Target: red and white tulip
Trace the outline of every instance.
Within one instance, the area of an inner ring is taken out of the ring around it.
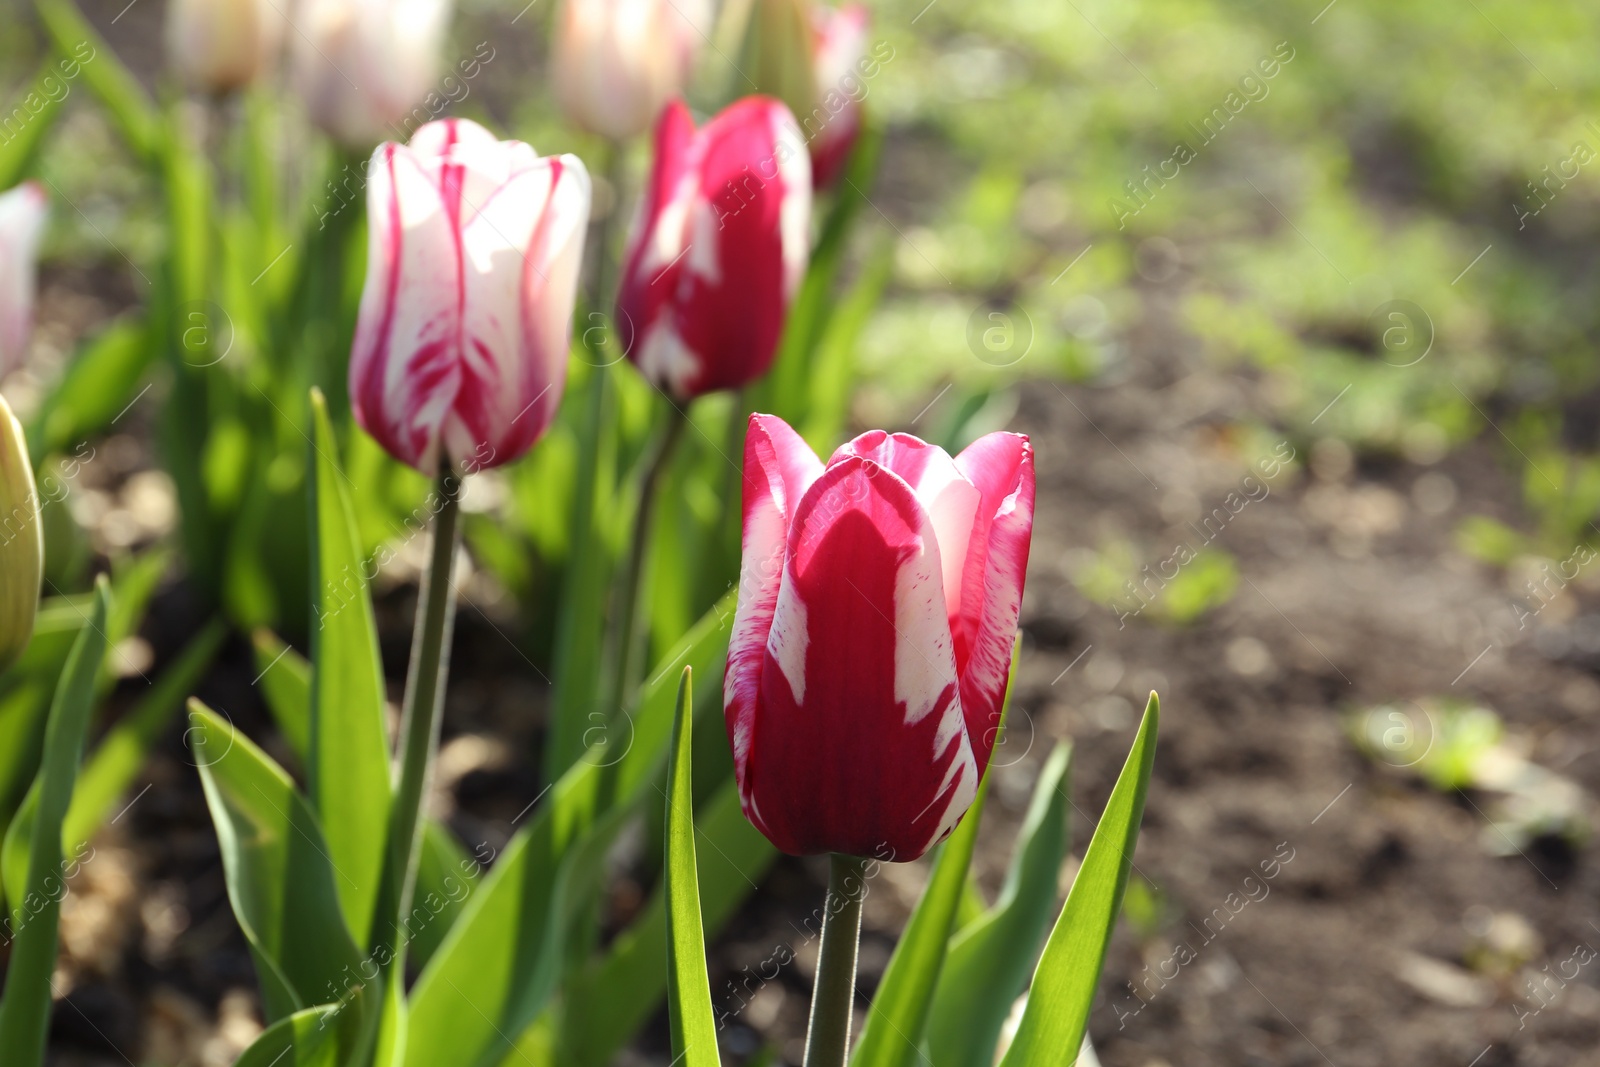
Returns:
[[[420,127],[415,118],[438,113],[417,107],[437,84],[440,52],[453,5],[452,0],[302,0],[297,11],[294,56],[295,84],[313,122],[344,145],[361,148]]]
[[[995,743],[1019,616],[1033,520],[1034,478],[1031,446],[1024,435],[993,432],[954,457],[910,435],[871,431],[842,446],[825,466],[791,428],[777,417],[756,414],[750,419],[745,454],[741,584],[725,679],[725,715],[744,813],[779,849],[792,854],[839,853],[904,861],[918,857],[952,830],[972,802]]]
[[[17,368],[24,360],[31,335],[36,291],[37,258],[48,209],[45,193],[38,183],[29,181],[0,195],[0,377]]]
[[[572,122],[584,129],[615,140],[626,140],[648,130],[667,101],[683,91],[711,19],[705,0],[565,0],[557,14],[553,40],[552,79],[557,99]]]
[[[839,8],[819,5],[811,10],[814,32],[813,68],[816,85],[817,107],[803,119],[810,142],[814,186],[820,189],[832,185],[842,173],[861,130],[865,85],[860,75],[866,53],[870,17],[866,8],[858,3]]]
[[[648,380],[681,401],[707,392],[741,386],[763,375],[773,360],[789,307],[808,263],[811,178],[806,144],[789,109],[777,99],[749,96],[734,103],[697,131],[687,108],[678,100],[664,110],[657,128],[654,164],[628,246],[617,302],[618,329],[628,357]]]
[[[443,455],[468,470],[510,462],[533,445],[555,415],[563,390],[575,296],[590,204],[590,181],[582,162],[572,155],[540,158],[527,143],[500,140],[472,121],[452,119],[424,125],[408,145],[381,144],[368,169],[369,264],[351,360],[349,391],[358,422],[395,457],[431,475]]]

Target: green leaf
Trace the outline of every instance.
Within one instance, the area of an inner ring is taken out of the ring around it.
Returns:
[[[613,940],[605,954],[572,978],[564,990],[566,1013],[562,1021],[560,1055],[554,1059],[565,1067],[607,1067],[657,1009],[667,988],[667,925],[665,891],[659,886],[633,923]],[[730,781],[704,806],[697,823],[700,839],[709,847],[696,853],[704,930],[711,936],[729,920],[778,856],[776,849],[744,818],[735,781]],[[767,960],[762,965],[783,964],[788,960]],[[515,1060],[508,1059],[503,1067],[516,1067]],[[723,1008],[737,1010],[737,1003]]]
[[[259,683],[270,714],[296,757],[304,764],[310,748],[310,714],[312,675],[311,665],[270,630],[262,628],[255,631],[252,638]]]
[[[29,89],[18,102],[19,106],[5,114],[7,139],[0,146],[0,190],[7,190],[20,183],[33,165],[44,139],[60,115],[62,104],[71,90],[60,74],[52,56],[27,85]],[[27,116],[19,129],[14,123],[17,113]],[[35,111],[29,103],[36,100],[39,106]],[[56,88],[65,88],[59,95],[53,95]]]
[[[359,1041],[356,1024],[359,1013],[350,1003],[334,1003],[299,1010],[268,1027],[235,1062],[234,1067],[347,1067],[353,1061],[349,1052]]]
[[[265,1011],[272,1021],[309,1006],[339,999],[361,982],[361,956],[341,913],[336,883],[349,879],[332,858],[315,815],[295,788],[288,774],[225,720],[191,699],[189,737],[220,844],[230,901],[236,918],[250,946],[261,979]]]
[[[666,846],[667,953],[670,979],[666,993],[674,1064],[681,1061],[685,1067],[720,1067],[715,1023],[712,1013],[699,894],[693,810],[692,733],[692,667],[685,667],[680,681],[667,785],[669,801],[665,828]]]
[[[159,118],[152,102],[139,83],[70,0],[36,0],[37,11],[62,61],[78,63],[79,76],[110,113],[115,124],[136,155],[148,159],[155,153],[160,133]]]
[[[72,361],[62,378],[44,399],[33,420],[29,436],[31,455],[36,468],[49,453],[70,449],[105,430],[135,398],[136,387],[158,350],[147,322],[132,316],[118,319],[87,343]]]
[[[642,689],[635,712],[594,739],[583,758],[567,770],[505,850],[413,988],[405,1063],[410,1067],[429,1067],[446,1062],[468,1067],[496,1062],[551,998],[560,973],[569,917],[591,899],[606,846],[625,816],[637,805],[662,767],[673,722],[677,669],[685,663],[713,682],[726,654],[732,619],[732,593],[696,624]]]
[[[1053,1067],[1080,1047],[1106,953],[1120,907],[1136,843],[1155,752],[1159,718],[1159,700],[1152,692],[1140,727],[1037,968],[1021,1023],[1000,1067]]]
[[[429,819],[425,825],[414,899],[415,906],[427,908],[425,919],[410,928],[409,954],[418,967],[425,966],[464,907],[468,895],[476,890],[482,865],[466,853],[448,829]],[[310,664],[269,631],[260,628],[253,636],[259,681],[270,711],[296,756],[303,762],[309,745]]]
[[[65,822],[63,848],[69,852],[90,839],[144,765],[151,750],[206,671],[226,635],[226,626],[215,619],[195,636],[136,706],[106,734],[80,775]]]
[[[60,904],[71,876],[61,848],[62,826],[70,803],[92,707],[95,676],[106,649],[105,628],[110,596],[108,583],[102,578],[96,585],[91,616],[75,642],[59,682],[49,716],[40,771],[18,815],[9,828],[0,855],[0,869],[11,905],[7,913],[6,937],[14,937],[0,1007],[0,1049],[5,1049],[6,1063],[24,1067],[42,1062],[50,1019]]]
[[[616,463],[616,435],[612,430],[614,401],[608,368],[591,363],[585,392],[586,416],[580,425],[579,462],[568,555],[558,609],[560,617],[554,655],[553,686],[544,758],[546,780],[555,781],[584,753],[592,713],[611,714],[613,710],[599,707],[604,612],[612,562],[602,530]]]
[[[927,1030],[927,1049],[934,1067],[992,1067],[998,1036],[1015,1000],[1022,991],[1046,931],[1056,899],[1059,872],[1066,855],[1068,833],[1066,780],[1070,763],[1070,745],[1058,744],[1043,766],[1015,846],[1005,882],[996,903],[953,937],[937,988]]]
[[[966,892],[968,872],[989,787],[990,775],[987,767],[971,806],[940,849],[924,893],[908,921],[872,1001],[863,1032],[850,1061],[853,1067],[902,1067],[922,1059],[919,1048],[954,926]],[[1003,730],[1011,692],[1008,684],[1007,701],[1002,710],[999,729]],[[1016,658],[1013,654],[1012,673],[1014,678]]]
[[[308,791],[328,842],[330,861],[343,875],[336,884],[346,920],[360,945],[365,945],[371,930],[385,862],[391,789],[390,756],[384,714],[384,687],[376,626],[344,477],[335,461],[336,443],[322,393],[312,391],[314,442],[311,449],[313,619],[311,629],[311,703],[307,767]]]

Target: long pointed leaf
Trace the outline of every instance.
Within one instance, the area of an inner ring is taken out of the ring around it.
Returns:
[[[446,1062],[468,1066],[497,1061],[548,1002],[559,976],[570,909],[587,898],[606,844],[626,813],[643,798],[652,778],[661,771],[672,727],[677,669],[685,663],[709,678],[725,658],[732,619],[731,593],[700,621],[641,690],[636,711],[621,726],[621,735],[597,740],[586,756],[563,775],[502,855],[414,986],[405,1063],[410,1067],[429,1067]]]
[[[79,63],[83,81],[108,110],[132,151],[147,159],[155,153],[160,135],[160,122],[153,103],[138,81],[120,61],[101,35],[96,31],[70,0],[35,0],[38,13],[61,58]]]
[[[361,955],[346,925],[339,905],[336,884],[349,878],[332,857],[314,813],[282,769],[227,721],[195,701],[191,701],[189,737],[220,844],[230,902],[258,965],[268,1019],[276,1020],[309,1006],[340,999],[363,981]]]
[[[97,581],[91,615],[68,657],[49,716],[40,771],[18,815],[9,828],[0,857],[11,903],[5,935],[14,939],[0,1007],[0,1049],[5,1050],[6,1063],[24,1067],[42,1062],[49,1023],[60,908],[68,877],[61,846],[62,828],[69,806],[94,699],[94,681],[106,649],[105,628],[111,594],[104,578]],[[18,866],[26,872],[20,880],[15,877]]]
[[[605,955],[577,975],[563,990],[567,1009],[561,1025],[561,1050],[557,1060],[564,1067],[606,1067],[659,1007],[666,988],[666,895],[659,887],[631,926],[614,938]],[[736,784],[731,780],[705,806],[697,821],[700,839],[710,847],[698,851],[697,864],[704,930],[711,936],[729,920],[777,858],[777,851],[743,816]],[[726,1012],[739,1010],[735,992],[721,1005]],[[517,1060],[508,1058],[504,1067],[515,1067]]]
[[[367,944],[382,879],[391,793],[391,769],[384,714],[384,689],[376,626],[367,587],[366,562],[362,558],[344,478],[334,459],[336,446],[325,400],[313,390],[314,441],[311,458],[313,595],[311,708],[307,768],[308,792],[327,839],[330,861],[343,875],[336,881],[341,907],[359,945]]]
[[[107,733],[85,766],[79,778],[65,822],[63,845],[69,852],[90,839],[143,766],[151,750],[206,671],[227,633],[225,625],[215,620],[195,636],[136,706]]]
[[[253,636],[257,676],[268,710],[294,755],[304,765],[310,749],[310,718],[312,674],[310,663],[269,630],[259,628]]]
[[[1054,1067],[1062,1062],[1066,1051],[1080,1048],[1108,945],[1118,916],[1136,843],[1155,752],[1159,718],[1159,700],[1152,693],[1129,755],[1115,785],[1036,970],[1022,1020],[1000,1067]]]
[[[692,733],[692,667],[685,667],[680,681],[667,788],[669,801],[666,820],[667,949],[669,973],[667,1001],[674,1062],[682,1062],[685,1067],[720,1067],[715,1023],[712,1013],[698,885],[693,810]]]
[[[1067,850],[1066,779],[1070,763],[1070,746],[1058,743],[1041,770],[1028,812],[1018,835],[1007,877],[997,902],[954,936],[939,980],[927,1032],[927,1050],[934,1067],[992,1067],[997,1039],[1016,998],[1021,992],[1045,934],[1057,896],[1058,875]]]

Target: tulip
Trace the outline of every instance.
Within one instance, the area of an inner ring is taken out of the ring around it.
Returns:
[[[170,0],[167,18],[167,45],[173,63],[188,84],[217,94],[232,91],[251,83],[273,65],[283,40],[285,18],[276,0]]]
[[[47,213],[47,201],[41,185],[30,181],[0,195],[0,377],[19,367],[24,360],[31,333],[36,289],[37,253]]]
[[[818,189],[832,185],[843,171],[862,126],[862,102],[866,91],[858,73],[866,53],[869,16],[866,9],[857,3],[841,8],[819,6],[813,9],[816,106],[802,119],[810,144],[814,185]]]
[[[4,398],[0,396],[0,670],[13,663],[31,640],[38,603],[43,561],[43,542],[39,500],[35,486],[28,449],[21,427]]]
[[[668,106],[658,123],[654,163],[629,243],[617,301],[618,331],[628,357],[647,379],[679,401],[720,389],[737,388],[761,376],[772,363],[790,302],[804,273],[809,254],[810,164],[801,134],[788,108],[771,97],[747,97],[731,105],[698,131],[681,101]]]
[[[496,140],[486,129],[468,120],[450,119],[424,125],[407,146],[387,142],[377,149],[368,168],[369,263],[351,359],[349,389],[355,418],[391,455],[429,474],[437,470],[441,453],[468,471],[510,462],[531,447],[549,425],[561,399],[581,255],[589,215],[590,181],[582,162],[572,155],[540,158],[526,143]]]
[[[615,140],[627,140],[647,130],[667,101],[683,91],[710,18],[704,0],[565,0],[558,12],[554,31],[552,77],[557,100],[572,122],[584,129]]]
[[[834,853],[906,861],[916,858],[951,832],[971,803],[995,742],[1019,615],[1033,518],[1034,482],[1031,447],[1026,436],[990,433],[955,457],[910,435],[871,431],[842,446],[825,465],[781,418],[757,414],[750,419],[745,453],[742,568],[724,689],[725,715],[744,814],[776,847],[790,854]]]
[[[362,149],[391,135],[407,136],[411,128],[404,123],[421,113],[417,106],[433,88],[438,75],[438,56],[452,8],[451,0],[303,0],[297,20],[295,48],[295,83],[314,123],[346,146]]]

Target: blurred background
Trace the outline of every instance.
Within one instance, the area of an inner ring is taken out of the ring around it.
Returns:
[[[1600,1062],[1600,875],[1591,835],[1600,775],[1600,411],[1595,254],[1600,222],[1600,9],[1550,0],[1221,2],[875,0],[870,40],[889,57],[866,85],[866,108],[885,131],[879,172],[845,252],[849,296],[827,342],[856,375],[844,426],[902,428],[953,448],[1002,426],[1034,437],[1040,489],[1016,695],[976,862],[993,895],[1051,740],[1071,739],[1078,848],[1103,803],[1150,688],[1168,709],[1129,897],[1089,1030],[1105,1065],[1418,1064],[1482,1067]],[[176,725],[140,777],[147,791],[94,840],[97,857],[64,905],[53,1063],[228,1064],[261,1026],[250,961],[227,904],[214,836]],[[534,465],[476,478],[467,531],[471,552],[435,802],[465,840],[504,844],[513,815],[535,798],[553,625],[540,561],[563,553],[559,535],[530,526],[527,547],[496,538],[525,481],[571,468],[559,426]],[[27,422],[73,351],[140,313],[176,202],[128,152],[88,93],[71,83],[36,170],[52,192],[36,333],[27,363],[2,385]],[[826,884],[826,865],[783,857],[761,874],[713,943],[712,983],[728,1062],[798,1062],[815,947],[792,933]],[[71,590],[89,563],[170,543],[178,491],[153,454],[159,382],[80,455],[58,434],[76,558],[51,558],[53,580]],[[460,1],[445,54],[483,61],[449,109],[551,153],[595,148],[562,122],[547,85],[549,3]],[[141,626],[121,642],[120,710],[204,619],[195,590],[167,573]],[[153,93],[164,69],[163,0],[81,0],[87,20]],[[867,900],[862,985],[869,995],[926,874],[915,864],[888,867]],[[36,80],[46,38],[30,6],[4,0],[0,13],[0,90],[20,103]],[[376,585],[391,692],[401,686],[418,559],[402,552]],[[200,690],[248,729],[264,722],[250,643],[230,638]],[[227,578],[236,615],[303,618],[245,578]],[[303,168],[282,175],[311,213],[343,200]],[[666,1064],[661,1015],[614,1062]],[[616,924],[638,907],[641,889],[620,877],[606,906]],[[774,981],[745,980],[791,942],[795,961]],[[239,115],[218,107],[207,129],[220,142]],[[713,47],[701,59],[710,78],[734,61]]]

